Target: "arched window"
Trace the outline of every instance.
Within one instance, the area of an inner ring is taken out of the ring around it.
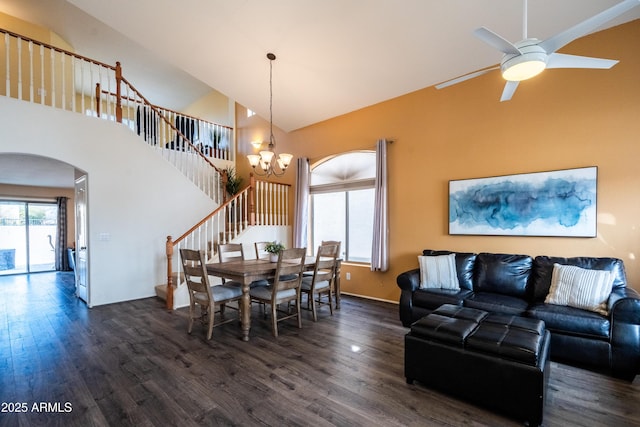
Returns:
[[[341,241],[342,257],[344,261],[370,263],[372,243],[375,175],[376,167],[376,153],[372,151],[358,151],[341,154],[324,159],[312,166],[310,186],[311,205],[309,210],[310,218],[310,247],[315,251],[322,241],[331,240]]]

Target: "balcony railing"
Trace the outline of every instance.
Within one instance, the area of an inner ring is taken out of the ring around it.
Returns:
[[[0,95],[122,123],[140,136],[161,155],[175,166],[216,202],[221,203],[224,198],[222,172],[212,161],[218,160],[233,161],[234,128],[213,123],[153,105],[123,76],[120,62],[113,66],[0,28],[0,36],[4,35],[4,43],[0,42]]]

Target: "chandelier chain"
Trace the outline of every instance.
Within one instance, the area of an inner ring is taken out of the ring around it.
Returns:
[[[277,57],[272,53],[268,53],[267,57],[269,60],[269,134],[269,141],[268,150],[260,151],[259,155],[255,154],[251,154],[247,156],[250,164],[254,171],[259,176],[283,176],[294,155],[287,153],[282,153],[276,156],[275,149],[275,138],[273,132],[273,61]]]
[[[275,59],[275,56],[269,57],[270,73],[269,81],[270,93],[269,101],[270,119],[270,144],[269,142],[270,149],[274,145],[273,124],[273,111],[272,106],[273,102],[273,92],[272,85],[273,87],[272,78],[272,71],[273,59]]]

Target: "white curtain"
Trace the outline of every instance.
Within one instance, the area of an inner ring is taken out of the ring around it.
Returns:
[[[375,189],[373,235],[371,265],[371,271],[387,271],[389,267],[389,241],[388,218],[388,199],[387,176],[387,139],[381,139],[377,141],[376,150],[376,166]]]
[[[307,247],[308,214],[309,194],[310,170],[308,158],[297,158],[297,171],[295,192],[294,209],[293,245],[297,248]]]

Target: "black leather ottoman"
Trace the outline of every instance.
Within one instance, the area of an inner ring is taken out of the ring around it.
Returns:
[[[491,313],[482,310],[445,304],[413,324],[410,331],[405,337],[405,375],[407,383],[412,384],[414,380],[452,395],[486,407],[514,418],[527,422],[531,425],[540,425],[542,421],[549,373],[549,334],[542,321],[515,316]]]

